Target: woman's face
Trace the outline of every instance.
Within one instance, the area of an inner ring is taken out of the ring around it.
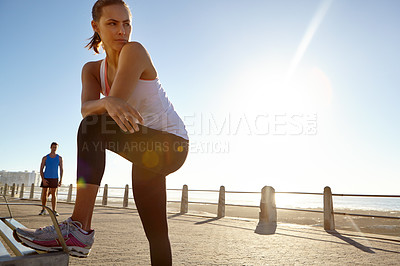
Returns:
[[[122,5],[111,5],[103,7],[102,11],[102,15],[98,23],[92,22],[94,30],[98,32],[101,38],[103,45],[106,50],[109,49],[120,51],[125,44],[130,40],[131,30],[131,21],[130,14],[126,8]]]

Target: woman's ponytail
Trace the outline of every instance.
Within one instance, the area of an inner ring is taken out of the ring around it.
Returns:
[[[94,32],[93,36],[90,38],[90,42],[84,48],[93,49],[96,54],[99,54],[99,48],[102,42],[100,36],[97,32]]]

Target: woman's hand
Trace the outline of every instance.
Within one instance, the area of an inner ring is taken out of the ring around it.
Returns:
[[[128,131],[132,133],[139,130],[137,123],[142,123],[144,122],[142,117],[136,109],[135,109],[129,104],[125,101],[117,97],[107,96],[102,99],[104,102],[104,106],[107,112],[124,132]]]

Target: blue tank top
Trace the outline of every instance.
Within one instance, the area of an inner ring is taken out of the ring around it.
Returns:
[[[58,179],[58,173],[59,159],[59,155],[55,155],[57,156],[53,158],[49,156],[49,154],[48,153],[45,164],[44,178],[48,179],[55,178],[53,179]]]

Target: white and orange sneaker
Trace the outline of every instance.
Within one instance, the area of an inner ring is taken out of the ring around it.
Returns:
[[[50,252],[63,250],[60,243],[54,226],[49,226],[37,229],[21,228],[14,229],[14,237],[16,240],[24,245],[37,250]],[[87,232],[82,229],[82,224],[69,218],[59,224],[60,229],[69,250],[69,255],[80,257],[86,257],[88,256],[94,241],[94,230]]]

